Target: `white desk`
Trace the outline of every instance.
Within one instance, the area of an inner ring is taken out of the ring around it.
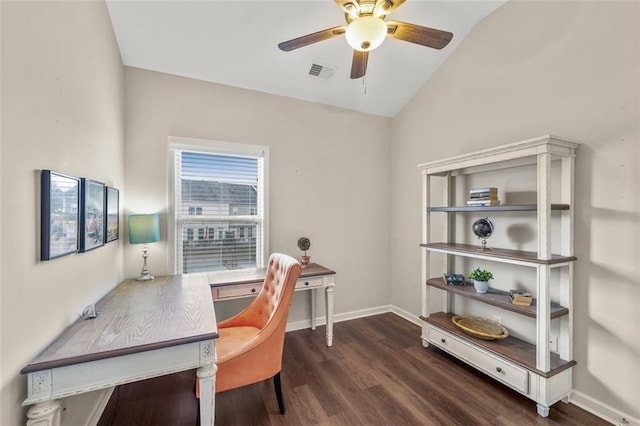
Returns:
[[[87,320],[80,318],[68,328],[46,349],[20,372],[28,375],[28,395],[22,405],[32,405],[27,414],[27,426],[60,426],[60,399],[86,392],[196,368],[200,389],[200,425],[213,425],[215,414],[215,340],[218,336],[215,314],[206,274],[159,277],[152,281],[138,282],[130,279],[123,282],[96,304],[96,310],[102,313],[95,319]]]
[[[311,329],[316,330],[316,299],[317,291],[324,288],[325,292],[326,327],[326,346],[332,346],[333,334],[333,322],[335,283],[335,271],[315,263],[311,263],[303,269],[298,279],[295,291],[308,291],[311,317]],[[255,296],[259,292],[266,273],[266,268],[256,268],[236,271],[228,271],[209,273],[209,281],[214,301],[227,300]]]

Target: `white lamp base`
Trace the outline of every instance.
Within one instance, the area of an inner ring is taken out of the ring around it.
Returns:
[[[155,277],[154,276],[150,274],[150,271],[147,265],[148,252],[148,248],[145,244],[142,249],[143,253],[142,258],[143,256],[143,265],[140,276],[136,277],[136,281],[147,281],[155,279]]]
[[[147,281],[155,279],[155,277],[149,274],[145,275],[141,275],[136,278],[136,281]]]

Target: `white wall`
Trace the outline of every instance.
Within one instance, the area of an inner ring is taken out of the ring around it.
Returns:
[[[636,328],[640,320],[640,283],[637,270],[640,234],[640,200],[638,196],[640,131],[639,2],[525,2],[511,1],[480,23],[392,123],[391,248],[392,303],[415,314],[420,312],[420,177],[417,164],[550,133],[582,141],[576,162],[575,243],[578,260],[575,271],[575,352],[574,387],[580,393],[617,412],[640,418],[640,336]]]
[[[84,306],[97,300],[122,279],[122,240],[86,253],[72,255],[46,262],[39,261],[39,229],[40,207],[39,169],[51,169],[82,177],[89,177],[123,189],[124,177],[124,76],[122,64],[105,4],[101,2],[20,2],[2,1],[2,114],[1,127],[2,153],[0,165],[2,214],[0,223],[2,235],[1,256],[0,393],[0,425],[24,424],[24,411],[20,404],[26,395],[26,378],[18,372],[66,327],[79,316]]]
[[[231,142],[270,146],[270,252],[279,251],[298,257],[302,254],[295,244],[301,235],[311,239],[310,259],[337,271],[336,314],[388,304],[389,258],[389,193],[390,171],[389,157],[390,123],[389,119],[242,89],[133,68],[125,67],[126,116],[126,170],[127,193],[125,213],[158,212],[166,215],[168,210],[167,139],[168,135]],[[164,229],[162,242],[151,245],[149,263],[152,273],[163,274],[171,271]],[[127,246],[125,250],[125,271],[128,278],[138,275],[141,264],[139,247]],[[305,294],[296,294],[289,321],[299,321],[308,318]],[[219,317],[225,316],[225,305],[231,309],[238,309],[237,305],[226,302],[216,307]],[[318,300],[319,315],[323,314],[323,304]]]

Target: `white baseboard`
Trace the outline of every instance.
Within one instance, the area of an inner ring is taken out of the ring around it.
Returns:
[[[422,324],[418,316],[392,305],[391,308],[391,312],[410,322],[411,322],[419,326],[423,325]]]
[[[569,401],[573,404],[615,425],[624,426],[640,426],[640,420],[622,412],[581,392],[574,390]]]
[[[390,304],[378,307],[370,308],[334,315],[334,323],[356,319],[389,312],[393,312],[393,308]],[[292,322],[288,322],[286,329],[287,332],[310,328],[311,324],[310,319]],[[326,325],[326,316],[317,317],[316,324],[317,326]]]

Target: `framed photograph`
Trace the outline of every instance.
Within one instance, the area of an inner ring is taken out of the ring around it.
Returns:
[[[79,251],[79,216],[80,182],[78,178],[62,174],[49,170],[42,170],[41,175],[41,260],[49,260]]]
[[[79,252],[85,252],[103,246],[105,243],[104,231],[105,227],[105,184],[85,178],[81,178],[81,186],[80,237],[80,243]]]
[[[119,237],[119,190],[111,187],[106,187],[106,214],[105,229],[104,233],[106,237],[106,243],[117,240]]]

